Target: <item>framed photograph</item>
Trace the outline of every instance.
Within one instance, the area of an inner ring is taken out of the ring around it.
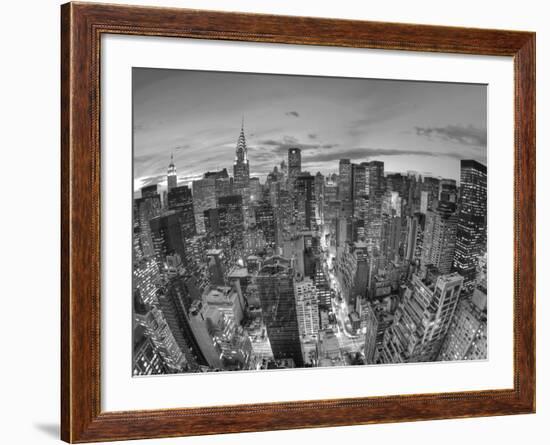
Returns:
[[[535,34],[524,32],[68,2],[61,7],[62,199],[62,317],[61,436],[71,443],[530,413],[535,412]]]

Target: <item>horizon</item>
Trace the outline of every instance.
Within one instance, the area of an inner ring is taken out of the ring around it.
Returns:
[[[348,159],[357,163],[375,160],[383,161],[388,172],[403,173],[414,171],[421,175],[460,180],[460,159],[472,159],[486,165],[486,101],[486,85],[348,78],[138,68],[133,70],[133,108],[134,192],[152,183],[166,189],[166,172],[172,153],[178,174],[178,185],[188,185],[206,172],[226,168],[230,175],[243,116],[251,174],[264,182],[267,174],[284,159],[287,163],[287,148],[300,148],[302,152],[302,169],[313,174],[320,172],[324,175],[338,173],[338,159]]]

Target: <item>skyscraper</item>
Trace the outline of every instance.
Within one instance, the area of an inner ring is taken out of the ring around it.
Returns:
[[[310,174],[305,172],[298,175],[295,182],[296,198],[296,208],[298,219],[298,226],[300,230],[311,230],[315,223],[314,202],[314,177]]]
[[[216,206],[216,197],[215,178],[211,177],[193,181],[192,185],[193,193],[193,206],[195,217],[196,228],[198,233],[205,233],[204,216],[204,211],[215,208]]]
[[[338,199],[341,201],[350,200],[352,196],[352,168],[351,164],[350,159],[340,159],[339,164],[338,194]]]
[[[191,191],[189,187],[185,185],[182,186],[174,187],[168,192],[168,209],[171,210],[177,211],[179,216],[182,233],[185,239],[189,239],[196,234],[195,218],[193,204],[193,199]]]
[[[461,160],[460,194],[456,248],[454,259],[454,269],[465,278],[465,289],[469,292],[473,291],[476,273],[476,267],[478,258],[486,248],[486,223],[487,201],[487,170],[485,166],[474,160]]]
[[[472,302],[467,299],[462,299],[458,304],[452,322],[451,326],[441,349],[438,359],[446,361],[453,360],[462,360],[483,359],[487,358],[487,324],[486,315],[475,306]]]
[[[301,172],[301,150],[298,148],[290,148],[288,151],[288,190],[292,192],[294,189],[296,180],[298,176]]]
[[[154,255],[154,250],[152,237],[149,223],[151,219],[160,215],[161,209],[161,201],[160,196],[157,192],[157,185],[155,185],[141,188],[141,193],[142,197],[134,200],[134,215],[135,213],[134,228],[139,245],[138,249],[144,257],[150,257]]]
[[[381,363],[423,362],[436,360],[452,320],[462,287],[463,279],[458,273],[437,276],[435,283],[421,279],[415,275],[409,287],[405,291],[402,303],[398,306],[393,323],[388,329],[385,335],[380,357]]]
[[[441,201],[437,209],[428,211],[426,217],[423,242],[422,259],[423,266],[432,265],[436,266],[441,274],[446,274],[450,272],[452,267],[455,251],[457,227],[457,219],[456,206],[451,202],[445,201]]]
[[[172,188],[177,187],[177,177],[176,168],[174,164],[173,158],[173,154],[171,154],[171,158],[169,166],[167,172],[167,183],[168,191],[169,193]]]
[[[230,195],[218,199],[218,209],[225,209],[226,217],[227,231],[233,243],[242,243],[244,227],[243,200],[242,195]]]
[[[185,243],[181,227],[179,213],[175,211],[170,211],[160,216],[158,216],[150,220],[150,227],[152,234],[153,245],[156,259],[158,266],[161,271],[165,269],[166,255],[178,254],[185,264],[186,260]]]
[[[283,359],[292,359],[296,367],[303,367],[303,359],[296,310],[294,284],[294,273],[290,260],[280,257],[273,257],[265,261],[256,278],[263,318],[271,345],[273,355],[276,360]]]
[[[316,338],[319,331],[319,304],[317,290],[312,280],[308,278],[303,279],[295,282],[294,286],[296,303],[297,317],[301,339],[310,338]]]

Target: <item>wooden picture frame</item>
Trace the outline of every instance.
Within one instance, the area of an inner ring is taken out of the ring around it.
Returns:
[[[68,3],[61,7],[61,172],[61,236],[61,333],[61,438],[70,443],[289,429],[466,417],[505,415],[535,412],[535,33],[328,19],[82,3]],[[515,75],[514,305],[514,389],[273,403],[217,407],[121,412],[102,412],[100,400],[100,181],[100,69],[101,39],[102,34],[117,34],[277,43],[505,56],[513,56]]]

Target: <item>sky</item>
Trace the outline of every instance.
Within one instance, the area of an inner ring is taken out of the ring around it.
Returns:
[[[166,172],[172,153],[180,185],[201,178],[204,172],[226,168],[231,175],[236,146],[243,118],[249,158],[251,176],[259,176],[263,183],[267,174],[287,156],[288,147],[302,148],[302,170],[326,174],[337,172],[339,159],[348,158],[355,162],[378,160],[385,162],[385,172],[400,172],[415,171],[423,175],[459,179],[461,159],[474,159],[486,165],[487,125],[487,90],[485,85],[369,79],[257,74],[139,68],[133,68],[133,83],[134,191],[154,183],[166,187]]]

